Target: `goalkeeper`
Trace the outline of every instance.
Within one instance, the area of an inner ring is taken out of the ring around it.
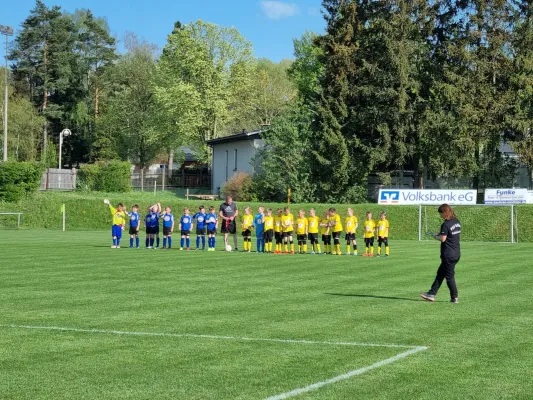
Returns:
[[[122,203],[118,204],[116,209],[110,204],[109,200],[105,199],[104,203],[109,206],[110,211],[113,216],[112,235],[113,239],[113,243],[112,248],[120,248],[120,242],[125,224],[126,216],[126,210]]]

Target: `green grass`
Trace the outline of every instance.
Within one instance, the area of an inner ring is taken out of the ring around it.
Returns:
[[[438,264],[438,243],[392,241],[390,259],[337,256],[284,256],[217,252],[213,253],[123,249],[111,250],[109,232],[10,231],[0,231],[2,254],[0,278],[0,398],[9,399],[260,399],[312,384],[388,358],[406,349],[229,340],[190,337],[148,336],[9,328],[5,325],[28,325],[138,332],[217,335],[241,337],[295,339],[429,346],[428,350],[371,371],[296,397],[302,399],[529,399],[533,390],[531,348],[533,277],[530,266],[533,244],[464,243],[457,275],[461,304],[449,304],[447,286],[443,287],[434,305],[418,299],[418,293],[429,288]]]

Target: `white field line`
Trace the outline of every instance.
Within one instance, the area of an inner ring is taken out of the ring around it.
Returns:
[[[383,344],[352,342],[320,341],[284,339],[266,338],[257,338],[229,336],[190,334],[128,331],[96,329],[71,328],[67,327],[26,325],[17,325],[13,324],[5,325],[0,324],[0,328],[43,330],[67,332],[90,333],[135,336],[191,338],[221,340],[271,342],[316,345],[343,346],[374,347],[409,349],[401,353],[368,366],[357,369],[335,377],[284,393],[269,397],[265,400],[282,400],[315,390],[327,385],[333,384],[370,371],[392,363],[402,359],[408,356],[429,349],[424,346],[414,346],[394,344]]]
[[[402,359],[408,356],[428,349],[425,347],[415,347],[406,351],[368,366],[353,370],[341,375],[319,382],[307,386],[269,397],[264,400],[281,400],[290,398],[308,392],[318,389],[327,385],[333,384],[370,371],[392,363]]]

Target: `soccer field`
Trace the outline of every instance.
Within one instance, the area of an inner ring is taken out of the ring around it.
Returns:
[[[463,243],[463,257],[456,270],[461,304],[450,304],[447,286],[443,286],[435,304],[422,301],[417,294],[428,289],[438,264],[438,242],[392,242],[390,259],[315,255],[280,255],[167,251],[123,248],[113,251],[109,232],[19,231],[0,231],[2,250],[0,270],[0,399],[269,399],[530,399],[533,392],[533,312],[532,244]]]

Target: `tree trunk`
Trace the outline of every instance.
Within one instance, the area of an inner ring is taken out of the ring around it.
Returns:
[[[174,150],[171,150],[169,154],[168,165],[168,179],[170,180],[172,176],[173,167],[174,159]]]
[[[46,112],[48,100],[48,89],[47,85],[48,81],[47,76],[45,71],[43,98],[42,112],[45,119],[43,130],[43,159],[46,160],[47,148],[47,133],[48,123],[46,119]],[[47,64],[47,45],[45,41],[43,48],[43,63],[46,72]]]
[[[97,120],[99,116],[99,94],[100,90],[99,89],[98,82],[96,79],[95,84],[95,103],[94,108],[95,106],[94,115],[95,120]]]

